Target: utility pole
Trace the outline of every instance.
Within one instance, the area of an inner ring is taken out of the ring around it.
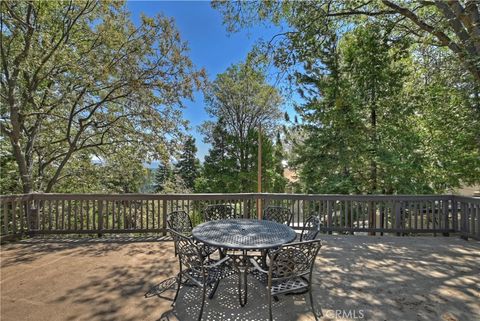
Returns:
[[[261,123],[258,128],[258,162],[257,166],[258,170],[257,175],[257,191],[258,193],[262,193],[262,132]],[[257,199],[257,216],[260,221],[262,218],[262,203],[261,205],[262,199],[261,201],[260,195]]]

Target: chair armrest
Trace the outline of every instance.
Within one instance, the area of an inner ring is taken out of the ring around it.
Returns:
[[[224,263],[229,260],[231,259],[229,258],[231,257],[227,256],[222,259],[212,264],[208,265],[204,265],[204,267],[208,269],[211,268],[218,266]]]
[[[251,257],[250,262],[253,264],[254,268],[263,273],[268,274],[268,271],[265,270],[261,268],[257,262],[252,258]]]

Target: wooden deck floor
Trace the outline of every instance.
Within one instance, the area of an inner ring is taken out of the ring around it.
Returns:
[[[168,298],[173,298],[174,291],[165,292],[165,299],[152,294],[152,289],[164,279],[176,275],[177,265],[171,241],[121,239],[113,240],[50,240],[34,239],[1,246],[1,321],[41,320],[119,320],[123,321],[152,320],[173,320],[190,321],[196,318],[200,296],[199,290],[191,288],[181,291],[177,306],[172,310]],[[475,320],[480,314],[480,241],[465,241],[455,237],[401,237],[331,236],[321,235],[324,244],[316,261],[314,281],[315,285],[314,294],[317,306],[321,305],[325,316],[322,320]],[[236,278],[226,280],[220,286],[214,299],[207,302],[203,320],[267,320],[265,289],[254,280],[250,280],[248,304],[241,309],[236,295]],[[314,320],[303,295],[281,297],[274,310],[275,320]]]

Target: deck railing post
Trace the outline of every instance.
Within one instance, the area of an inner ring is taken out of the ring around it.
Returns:
[[[252,208],[254,200],[255,199],[253,195],[251,198],[248,198],[246,206],[247,217],[245,218],[252,218]]]
[[[376,214],[376,208],[375,203],[376,202],[372,201],[370,202],[369,203],[369,228],[374,229],[376,228],[376,224],[375,220]],[[369,233],[369,235],[374,236],[376,235],[375,231],[371,230]]]
[[[31,200],[26,202],[26,208],[26,219],[27,225],[26,223],[27,232],[30,237],[32,237],[39,228],[39,219],[38,202],[36,207],[34,202],[35,201]]]
[[[449,198],[445,198],[443,201],[443,206],[444,224],[443,229],[447,231],[450,229],[449,224],[449,209],[448,205],[452,198],[451,197]],[[443,232],[443,236],[449,236],[449,232]],[[453,207],[453,204],[452,205]]]
[[[98,200],[98,207],[97,205],[98,211],[98,237],[102,237],[103,234],[101,232],[103,229],[103,200]]]
[[[331,201],[329,200],[327,200],[327,222],[328,234],[332,234],[332,229],[331,231],[332,225],[332,210]]]
[[[25,225],[24,227],[21,223],[20,236],[23,236],[24,230],[25,228],[27,232],[30,237],[30,231],[34,228],[35,224],[32,217],[32,207],[31,203],[34,203],[29,200],[26,200],[21,207],[22,209],[20,214],[21,216],[21,222],[25,221]]]
[[[454,231],[454,232],[458,232],[460,229],[458,226],[458,203],[455,196],[452,196],[451,204],[452,210],[452,227]]]
[[[480,239],[480,204],[476,204],[475,212],[476,224],[476,236],[477,240]]]
[[[257,219],[260,220],[262,219],[262,203],[261,194],[256,194],[256,199],[257,215]]]
[[[461,238],[465,240],[468,240],[467,219],[466,214],[466,207],[464,202],[460,202],[460,230]]]
[[[165,199],[163,199],[162,204],[162,225],[163,231],[162,235],[165,236],[166,236],[167,220],[167,200]]]
[[[9,220],[8,216],[9,208],[9,203],[11,203],[11,201],[4,201],[3,204],[3,233],[2,233],[4,236],[9,234],[8,224]]]
[[[401,209],[399,205],[399,202],[395,201],[394,201],[395,219],[395,228],[400,231],[401,227]],[[402,234],[398,231],[397,232],[396,235],[399,236]],[[382,227],[383,229],[383,226]]]

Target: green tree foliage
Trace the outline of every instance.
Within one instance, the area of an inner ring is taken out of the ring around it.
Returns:
[[[72,193],[88,193],[93,191],[97,192],[112,193],[134,193],[138,192],[147,185],[150,173],[148,169],[143,164],[141,156],[136,154],[134,147],[127,148],[123,147],[118,149],[112,148],[112,153],[102,157],[99,156],[92,159],[91,153],[76,153],[67,164],[65,169],[64,174],[55,186],[53,192]]]
[[[262,142],[262,166],[264,166],[263,182],[262,183],[264,192],[280,193],[285,192],[285,189],[288,182],[284,175],[284,168],[285,152],[279,132],[275,141],[273,142],[267,140],[267,144]],[[268,139],[265,135],[263,139]]]
[[[21,183],[18,174],[18,169],[15,160],[13,156],[9,151],[9,147],[8,143],[4,140],[0,140],[0,194],[19,194],[22,192]]]
[[[412,86],[411,81],[417,81],[414,72],[416,65],[409,55],[408,44],[390,41],[375,24],[355,28],[344,36],[337,51],[329,52],[324,60],[324,65],[331,73],[315,67],[299,78],[299,83],[314,91],[313,95],[306,97],[307,103],[297,109],[305,122],[296,127],[306,138],[294,148],[294,157],[300,171],[300,177],[305,189],[310,192],[347,193],[422,193],[441,192],[453,187],[458,187],[462,181],[466,183],[478,182],[480,175],[479,153],[474,140],[479,127],[472,107],[463,106],[468,100],[460,91],[440,83],[438,74],[433,84]],[[472,128],[463,128],[461,134],[454,128],[468,123]]]
[[[205,157],[205,159],[202,170],[201,177],[196,183],[196,190],[202,192],[224,192],[228,190],[229,186],[228,182],[232,181],[232,176],[237,166],[235,159],[229,157],[229,153],[230,137],[226,131],[221,121],[215,124],[209,133],[208,140],[211,145],[209,152]]]
[[[293,124],[288,136],[293,146],[291,157],[300,172],[300,185],[308,192],[341,193],[422,193],[441,192],[464,183],[471,184],[480,182],[480,111],[478,83],[480,51],[475,23],[480,17],[475,1],[462,2],[450,1],[395,2],[383,0],[379,1],[244,2],[215,2],[214,6],[223,13],[227,26],[231,31],[257,23],[268,22],[283,26],[285,30],[272,38],[258,44],[256,48],[262,56],[270,57],[282,72],[288,71],[289,79],[296,85],[305,101],[297,110],[303,120]]]
[[[155,192],[160,193],[164,192],[166,191],[166,187],[168,183],[172,178],[173,174],[173,172],[169,164],[170,163],[165,164],[161,163],[160,162],[155,172],[154,182],[154,186]]]
[[[478,1],[473,0],[461,1],[457,0],[441,1],[375,0],[371,1],[357,0],[346,1],[342,0],[318,1],[238,1],[234,2],[221,0],[212,2],[212,6],[222,12],[227,30],[232,31],[258,23],[269,21],[277,25],[284,23],[293,28],[278,35],[274,41],[269,41],[269,48],[275,41],[279,44],[275,57],[284,60],[288,57],[291,62],[298,61],[294,57],[302,51],[308,52],[310,46],[321,43],[325,35],[331,32],[331,23],[339,24],[343,27],[335,29],[340,33],[351,25],[366,22],[374,22],[382,26],[384,30],[393,31],[401,37],[408,37],[421,43],[437,47],[447,48],[459,63],[455,66],[460,70],[466,71],[476,82],[478,88],[480,81],[480,14]],[[303,39],[303,49],[295,45],[299,39]]]
[[[458,187],[462,183],[468,185],[474,185],[480,183],[480,91],[471,90],[475,86],[468,82],[459,81],[462,77],[455,66],[451,66],[451,58],[449,54],[441,51],[428,51],[425,55],[419,56],[412,67],[413,72],[405,85],[404,94],[406,103],[415,108],[415,121],[412,125],[418,133],[421,143],[418,149],[427,160],[424,175],[429,177],[432,186],[435,191],[441,191],[453,187]]]
[[[185,142],[178,161],[175,166],[175,171],[178,176],[182,178],[185,188],[191,192],[195,187],[195,181],[199,175],[199,170],[200,164],[198,159],[196,158],[197,148],[195,144],[195,139],[190,135]]]
[[[154,172],[153,187],[153,191],[157,193],[167,194],[176,193],[191,193],[192,191],[185,183],[182,176],[176,171],[176,167],[172,166],[170,163],[166,162],[167,163],[160,163],[158,167]]]
[[[139,156],[144,160],[162,159],[174,149],[184,123],[179,108],[184,98],[192,98],[193,88],[202,86],[203,72],[195,69],[187,55],[187,46],[181,40],[172,20],[162,15],[152,18],[143,16],[138,26],[134,25],[123,1],[89,1],[76,2],[32,1],[2,1],[0,6],[2,31],[0,93],[2,139],[9,142],[9,154],[13,156],[19,173],[23,192],[38,191],[52,192],[61,179],[73,177],[69,169],[80,168],[96,157],[106,160],[112,157],[111,147],[131,151],[135,147],[134,155],[111,163],[127,169],[130,165],[130,159],[137,161]],[[90,162],[89,167],[98,166]]]
[[[140,156],[135,154],[135,147],[131,147],[129,148],[123,148],[105,159],[101,164],[101,171],[102,176],[99,180],[106,191],[117,193],[132,193],[139,192],[141,187],[145,184],[148,177],[148,170],[144,165]],[[124,161],[129,158],[128,162]]]
[[[405,52],[401,43],[390,45],[385,36],[377,27],[371,25],[351,31],[343,38],[338,49],[333,44],[323,58],[323,68],[314,67],[306,69],[306,73],[299,77],[299,82],[309,93],[305,98],[307,103],[296,109],[305,121],[296,127],[306,138],[294,147],[295,162],[300,169],[300,177],[306,189],[311,192],[362,193],[422,192],[428,181],[413,174],[422,170],[422,157],[415,150],[419,141],[410,120],[413,116],[413,110],[402,102],[402,84],[408,70],[408,59],[404,59]],[[331,72],[325,73],[325,68]]]
[[[262,125],[264,187],[274,190],[283,190],[285,183],[282,176],[283,170],[277,166],[281,161],[281,155],[277,152],[270,136],[274,131],[276,123],[281,116],[280,107],[281,99],[275,88],[266,83],[264,75],[247,64],[239,64],[228,68],[226,72],[218,76],[209,89],[206,97],[207,111],[215,120],[203,124],[203,130],[206,136],[206,142],[211,143],[212,147],[206,157],[201,180],[197,184],[197,190],[213,192],[251,192],[257,189],[258,126]]]
[[[154,193],[155,191],[154,180],[155,182],[155,169],[150,167],[146,167],[145,170],[145,175],[142,183],[138,190],[139,193]]]
[[[234,136],[222,131],[217,132],[208,155],[206,155],[201,177],[196,181],[196,191],[201,192],[217,192],[221,193],[246,192],[252,192],[257,190],[258,153],[258,131],[252,130],[247,137],[247,141],[245,153],[247,156],[246,170],[240,168],[238,160],[232,150],[236,148],[237,140]],[[283,149],[280,142],[273,143],[269,136],[264,133],[262,135],[262,190],[266,192],[284,192],[286,183],[286,179],[283,176]]]

